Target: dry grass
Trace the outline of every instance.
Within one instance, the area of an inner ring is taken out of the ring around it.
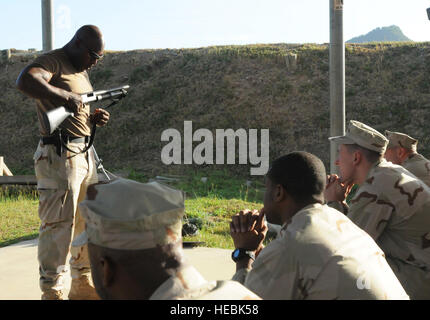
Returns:
[[[98,129],[95,145],[107,168],[114,170],[133,168],[150,176],[160,174],[185,172],[190,166],[164,166],[159,157],[164,143],[160,142],[161,132],[168,128],[175,128],[182,132],[184,119],[193,121],[194,130],[200,128],[215,129],[266,128],[270,130],[270,159],[293,150],[305,150],[318,155],[328,167],[329,105],[329,52],[327,45],[306,44],[302,45],[272,44],[274,45],[223,46],[193,49],[163,50],[140,50],[124,52],[107,52],[106,57],[89,73],[95,89],[101,89],[129,83],[131,87],[129,96],[111,110],[111,120],[107,127]],[[427,114],[430,107],[428,74],[430,70],[430,43],[372,43],[346,46],[346,117],[364,122],[382,131],[386,129],[405,132],[420,140],[419,150],[426,156],[430,155],[430,128],[427,124]],[[14,84],[19,72],[30,61],[15,58],[8,64],[0,64],[0,84],[5,92],[0,98],[0,150],[8,165],[16,174],[32,173],[32,157],[38,138],[34,102],[17,92]],[[228,170],[232,174],[249,175],[249,166],[213,166],[214,169]],[[292,53],[298,56],[297,69],[289,71],[284,57]]]

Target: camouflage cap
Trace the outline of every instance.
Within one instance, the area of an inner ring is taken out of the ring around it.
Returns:
[[[184,211],[184,192],[156,182],[142,183],[126,179],[116,179],[111,182],[91,185],[88,189],[86,199],[79,204],[81,212],[86,221],[86,230],[73,241],[72,246],[81,246],[88,242],[99,246],[116,249],[132,250],[147,249],[181,240],[182,218]]]
[[[346,134],[344,136],[340,136],[330,137],[329,140],[334,141],[339,144],[356,144],[364,148],[381,153],[381,154],[385,152],[388,141],[386,137],[376,130],[358,121],[350,120],[347,130]]]
[[[414,152],[417,152],[417,146],[418,140],[413,138],[406,134],[398,132],[393,132],[386,130],[385,133],[389,141],[387,148],[391,148],[400,146],[401,147]]]

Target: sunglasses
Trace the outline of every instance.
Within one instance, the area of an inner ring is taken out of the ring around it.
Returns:
[[[98,54],[94,51],[88,48],[86,44],[79,38],[78,38],[83,45],[86,49],[91,57],[97,60],[99,60],[103,58],[104,56],[103,54],[101,55]]]

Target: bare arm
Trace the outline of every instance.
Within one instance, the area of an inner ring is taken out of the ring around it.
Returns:
[[[82,100],[80,95],[65,90],[51,85],[49,82],[52,78],[53,74],[40,67],[34,66],[28,66],[20,74],[16,82],[17,88],[22,92],[30,97],[37,99],[47,99],[58,105],[64,105],[76,113],[82,106]]]

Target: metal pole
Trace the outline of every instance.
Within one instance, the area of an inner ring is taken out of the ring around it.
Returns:
[[[54,37],[53,32],[54,34],[53,25],[53,0],[43,0],[41,1],[42,11],[42,32],[43,50],[44,52],[49,51],[51,51],[53,48]]]
[[[330,62],[330,136],[337,136],[345,134],[345,47],[343,35],[343,0],[330,0],[330,51],[329,49]],[[337,158],[337,145],[331,141],[330,146],[330,172],[334,174],[338,172],[335,162]]]

